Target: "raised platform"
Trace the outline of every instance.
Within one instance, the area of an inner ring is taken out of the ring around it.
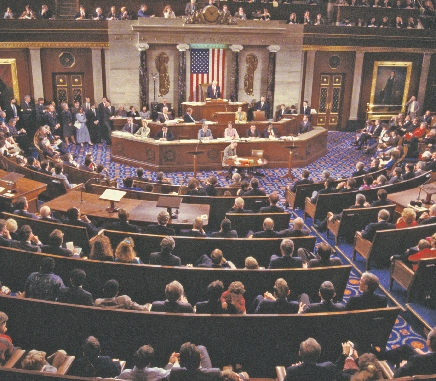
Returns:
[[[112,161],[143,168],[168,172],[193,170],[193,162],[192,155],[186,155],[187,151],[204,151],[204,154],[198,155],[197,166],[198,170],[217,170],[222,168],[222,158],[221,153],[231,142],[215,139],[209,142],[201,143],[197,140],[187,140],[167,142],[156,141],[152,139],[146,139],[136,138],[129,133],[114,132],[112,136]],[[327,154],[327,130],[315,126],[314,130],[300,136],[293,141],[297,147],[293,153],[293,167],[304,167],[321,157]],[[264,150],[264,157],[268,162],[267,168],[288,167],[289,151],[286,147],[293,144],[289,141],[264,139],[247,140],[238,141],[237,153],[239,157],[250,156],[253,149]]]

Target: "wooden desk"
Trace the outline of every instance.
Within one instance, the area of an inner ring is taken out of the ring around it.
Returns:
[[[151,139],[140,139],[126,133],[114,132],[112,136],[113,145],[112,152],[112,161],[139,167],[143,167],[155,171],[173,172],[178,171],[193,171],[192,157],[185,152],[193,151],[197,148],[206,153],[198,156],[197,165],[198,171],[217,170],[222,169],[221,152],[231,143],[227,141],[214,139],[212,141],[199,143],[197,139],[167,142],[162,142]],[[237,154],[242,157],[251,157],[253,149],[264,151],[263,157],[268,161],[266,168],[288,168],[289,150],[285,147],[289,145],[289,141],[264,139],[245,140],[238,141]],[[316,127],[311,131],[299,136],[298,140],[293,140],[298,147],[293,154],[293,167],[304,167],[323,156],[327,153],[327,129]]]
[[[36,181],[25,178],[21,178],[16,184],[16,193],[13,193],[12,197],[4,196],[8,189],[5,189],[0,195],[0,206],[6,210],[12,208],[12,204],[16,202],[19,197],[25,196],[28,202],[30,212],[37,212],[38,210],[37,200],[39,195],[46,190],[47,185]],[[8,172],[0,170],[0,181]],[[3,185],[4,184],[0,184],[0,186],[7,188]]]
[[[214,101],[200,102],[183,102],[182,107],[183,115],[185,114],[188,107],[192,108],[193,112],[192,114],[195,120],[207,119],[208,120],[214,120],[214,114],[217,112],[236,112],[239,106],[242,106],[242,110],[246,112],[248,111],[248,102],[230,102],[222,100],[212,100]]]
[[[82,214],[84,214],[91,218],[96,218],[110,220],[118,220],[118,213],[109,214],[105,209],[109,206],[109,202],[100,200],[98,195],[84,192],[83,197],[84,203],[80,203],[80,191],[66,194],[46,203],[52,210],[64,213],[71,207],[76,207],[80,209]],[[129,219],[132,223],[144,225],[157,223],[157,216],[159,212],[167,210],[164,208],[160,208],[156,207],[156,201],[148,201],[123,198],[120,202],[116,204],[117,207],[126,209],[130,215]],[[178,228],[191,228],[195,218],[206,214],[207,218],[203,220],[206,227],[208,224],[210,205],[188,204],[182,203],[180,206],[178,219],[170,220],[169,225]]]
[[[229,166],[229,178],[231,173],[234,168],[247,171],[247,175],[251,178],[253,177],[253,169],[258,168],[265,167],[268,163],[268,161],[262,158],[251,156],[253,157],[237,157],[237,159],[226,159],[225,164]],[[243,179],[246,174],[242,174]]]

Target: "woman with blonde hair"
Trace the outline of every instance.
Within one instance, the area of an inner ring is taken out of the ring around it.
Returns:
[[[416,214],[414,210],[410,208],[404,208],[402,212],[401,217],[397,220],[396,227],[398,229],[417,226],[419,224],[416,220]]]
[[[129,263],[142,264],[143,262],[138,258],[134,249],[134,242],[132,238],[128,237],[119,243],[115,251],[115,262]]]
[[[90,256],[90,260],[110,261],[114,261],[114,256],[111,244],[109,238],[101,234],[96,237],[92,244]]]
[[[176,18],[175,14],[172,9],[171,5],[166,5],[163,12],[164,18]]]

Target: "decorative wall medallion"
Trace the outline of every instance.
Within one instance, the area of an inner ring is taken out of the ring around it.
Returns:
[[[165,150],[163,157],[165,162],[174,162],[176,158],[176,154],[174,150],[167,150],[166,152]]]
[[[146,150],[146,157],[147,161],[154,162],[155,160],[155,154],[154,150],[150,148]]]
[[[115,145],[115,153],[119,154],[123,154],[124,152],[124,146],[121,142],[117,142]]]
[[[61,65],[67,68],[74,66],[75,62],[75,58],[73,54],[69,52],[62,52],[59,57],[59,61]]]
[[[156,68],[159,74],[159,96],[163,96],[167,94],[168,94],[170,86],[170,77],[168,72],[168,68],[169,56],[164,52],[162,52],[156,57],[155,62]]]
[[[207,157],[209,161],[215,161],[219,158],[219,154],[220,154],[218,149],[209,149],[207,153]]]
[[[340,63],[340,57],[335,55],[333,56],[331,56],[329,60],[329,64],[330,68],[335,69],[337,69],[339,67]]]
[[[308,144],[306,147],[306,156],[310,156],[311,154],[312,147],[311,144]]]

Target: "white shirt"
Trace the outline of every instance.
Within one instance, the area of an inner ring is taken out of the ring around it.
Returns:
[[[167,377],[170,373],[173,364],[167,364],[165,369],[154,367],[150,368],[146,367],[147,368],[140,369],[135,366],[131,369],[124,370],[120,375],[115,378],[118,379],[130,380],[139,381],[158,381],[163,379]]]

